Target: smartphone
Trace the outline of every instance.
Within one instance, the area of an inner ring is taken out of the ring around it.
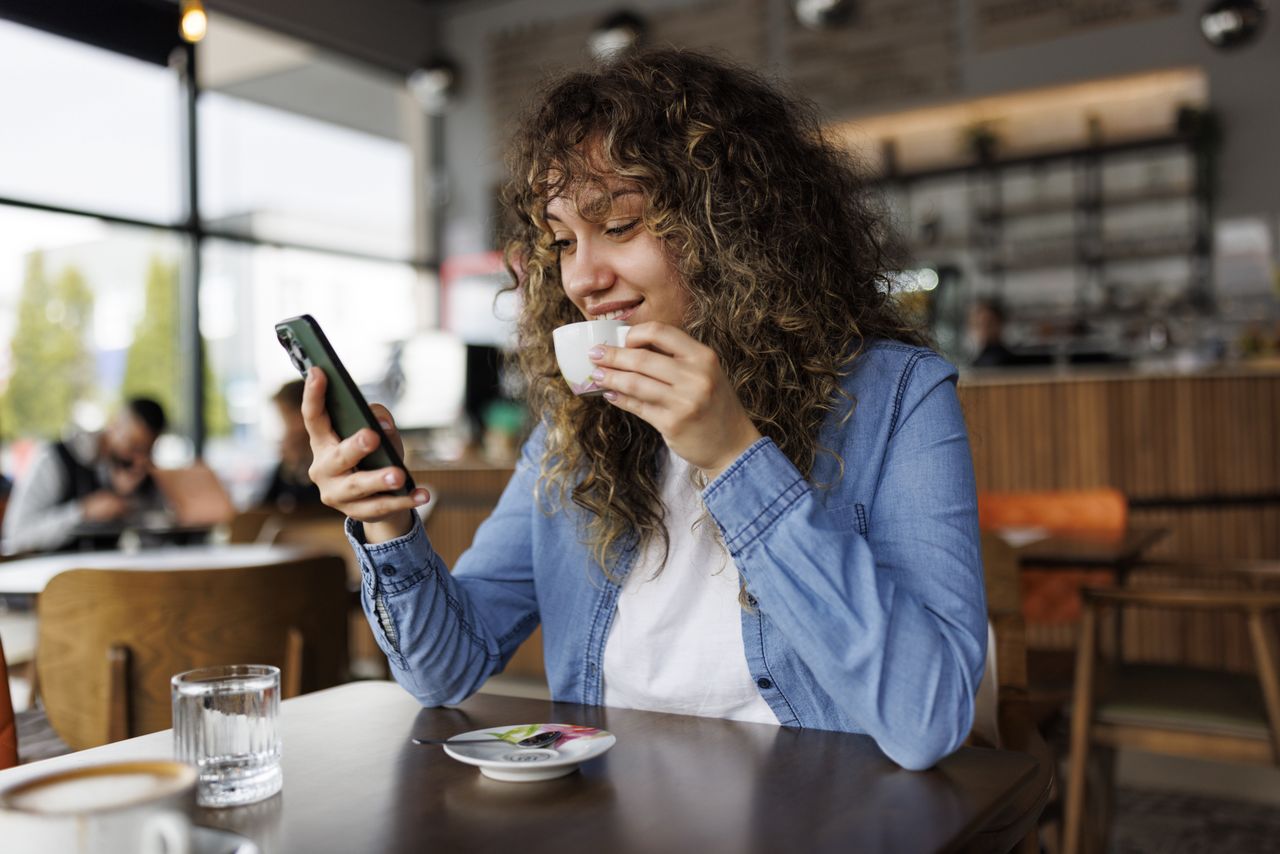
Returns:
[[[395,466],[405,472],[405,484],[389,493],[406,496],[416,487],[408,470],[378,423],[359,388],[353,381],[316,321],[307,314],[277,322],[275,329],[278,341],[288,354],[294,366],[304,377],[311,366],[319,366],[327,377],[326,407],[335,432],[344,440],[364,428],[372,429],[380,438],[379,446],[357,464],[359,469],[372,470]]]

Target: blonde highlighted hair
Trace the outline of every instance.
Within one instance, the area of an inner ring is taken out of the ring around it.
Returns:
[[[824,136],[813,106],[785,94],[751,71],[693,51],[663,50],[642,53],[590,72],[573,73],[554,83],[522,122],[513,142],[505,202],[512,216],[506,258],[523,305],[518,323],[519,363],[527,379],[529,405],[547,428],[539,489],[585,509],[583,537],[605,573],[624,542],[666,536],[658,483],[664,442],[652,426],[598,398],[577,398],[569,390],[556,369],[551,330],[582,319],[563,289],[545,205],[556,196],[582,197],[582,189],[604,187],[605,177],[617,177],[643,190],[643,225],[661,240],[690,297],[684,331],[714,351],[753,423],[808,477],[819,452],[818,431],[833,412],[849,418],[853,404],[840,385],[866,341],[884,338],[925,345],[925,336],[901,316],[888,294],[885,220],[849,154]],[[608,212],[587,210],[583,216],[603,218]]]

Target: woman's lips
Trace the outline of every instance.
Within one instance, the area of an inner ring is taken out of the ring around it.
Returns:
[[[628,320],[632,316],[643,300],[633,304],[609,310],[605,312],[601,313],[597,310],[594,314],[594,319],[602,319],[624,321]]]

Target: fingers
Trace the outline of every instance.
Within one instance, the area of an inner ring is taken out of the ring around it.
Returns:
[[[634,349],[628,341],[628,348],[601,347],[590,354],[594,362],[601,368],[644,375],[667,385],[673,385],[680,381],[686,368],[673,356],[645,349]]]
[[[374,403],[369,406],[388,440],[403,460],[404,454],[403,440],[400,435],[390,412],[386,407],[380,404]]]
[[[372,429],[361,429],[351,436],[325,449],[314,457],[313,468],[319,468],[321,476],[335,476],[353,469],[380,445],[380,438]]]
[[[325,405],[325,394],[327,386],[327,378],[319,367],[311,366],[306,374],[301,412],[306,429],[311,440],[313,454],[318,457],[320,450],[338,443],[339,439],[332,427]]]
[[[631,328],[627,334],[626,349],[648,348],[678,358],[688,358],[705,347],[679,328],[666,323],[652,321],[639,324]]]
[[[377,494],[397,490],[405,484],[405,473],[395,466],[371,471],[358,470],[344,477],[334,479],[324,497],[339,503],[346,504],[359,501]]]

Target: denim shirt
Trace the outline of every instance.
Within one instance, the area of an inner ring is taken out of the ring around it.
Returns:
[[[881,341],[863,350],[842,386],[857,402],[852,418],[830,417],[818,444],[839,454],[820,453],[807,480],[769,438],[757,441],[702,491],[703,501],[745,583],[749,605],[741,615],[746,660],[758,689],[782,725],[870,734],[889,757],[906,768],[927,768],[959,746],[970,730],[987,640],[985,600],[972,463],[952,366],[928,349]],[[555,490],[535,490],[544,439],[542,427],[527,441],[511,482],[450,574],[419,525],[398,540],[366,546],[360,525],[348,519],[348,534],[362,565],[362,603],[396,680],[426,706],[459,703],[500,670],[540,622],[543,630],[545,668],[553,699],[599,706],[603,697],[603,657],[620,587],[606,578],[580,539],[583,509],[551,505]],[[620,549],[612,577],[624,578],[638,552],[634,538]]]

